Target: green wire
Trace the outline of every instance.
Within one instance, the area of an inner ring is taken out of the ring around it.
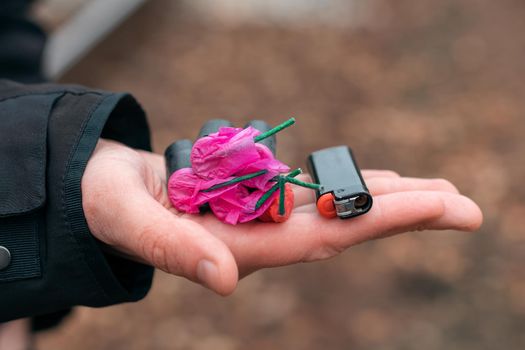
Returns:
[[[253,173],[241,176],[222,183],[217,184],[207,189],[200,191],[203,192],[210,192],[223,187],[227,186],[244,181],[250,179],[254,178],[258,176],[266,174],[269,170],[264,169],[263,170]]]
[[[280,177],[278,182],[279,186],[280,193],[279,194],[279,214],[280,216],[284,216],[286,212],[285,203],[285,183],[286,181],[284,177]]]
[[[259,209],[271,196],[278,188],[279,190],[279,183],[278,183],[274,185],[263,195],[261,197],[257,202],[255,208],[255,210]]]
[[[256,203],[255,210],[259,209],[278,189],[280,190],[279,199],[279,215],[283,216],[286,212],[285,203],[285,184],[288,182],[300,186],[313,189],[319,189],[320,185],[317,184],[304,182],[294,178],[303,172],[299,167],[288,174],[289,175],[283,176],[279,175],[271,180],[278,182],[274,185],[265,193],[261,197]],[[209,188],[201,191],[204,192],[208,192],[233,184],[259,176],[267,173],[269,170],[262,170],[258,172],[241,176],[225,182],[217,184]],[[295,118],[291,118],[275,127],[255,137],[253,142],[259,142],[279,132],[295,123]]]
[[[285,176],[287,177],[291,177],[293,178],[302,173],[302,169],[300,168],[298,168],[294,170],[287,175]]]
[[[254,142],[259,142],[275,134],[292,125],[295,123],[295,118],[291,118],[279,125],[259,135],[254,138]]]
[[[298,168],[289,173],[288,175],[284,176],[279,175],[271,180],[278,182],[270,188],[256,203],[255,210],[259,209],[271,196],[275,191],[280,190],[279,199],[279,215],[284,216],[286,211],[285,204],[285,185],[287,182],[292,183],[299,186],[308,188],[313,189],[319,189],[321,186],[318,184],[312,183],[308,183],[294,178],[298,175],[302,173],[302,169]]]
[[[322,185],[317,184],[304,182],[291,177],[286,177],[286,179],[287,181],[296,185],[304,187],[318,190],[321,186]]]
[[[283,176],[286,177],[295,177],[303,172],[301,168],[298,168],[294,170],[287,175]],[[273,181],[277,182],[282,175],[278,175],[274,177],[269,181]]]

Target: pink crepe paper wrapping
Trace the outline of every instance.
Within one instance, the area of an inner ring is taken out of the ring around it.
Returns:
[[[181,212],[192,213],[198,213],[201,205],[209,203],[211,209],[217,218],[226,223],[234,225],[252,220],[262,215],[271,204],[280,191],[276,191],[260,208],[255,209],[256,203],[275,183],[269,180],[280,174],[288,172],[290,168],[275,158],[270,150],[264,145],[254,142],[254,138],[261,133],[252,127],[243,128],[221,127],[218,132],[199,139],[195,143],[191,152],[191,160],[192,168],[186,168],[180,169],[171,175],[168,182],[168,195],[174,207]],[[233,184],[208,192],[202,192],[213,186],[233,179],[240,176],[254,173],[265,169],[268,173],[237,183]]]

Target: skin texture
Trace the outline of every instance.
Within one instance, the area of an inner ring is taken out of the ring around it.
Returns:
[[[259,269],[327,259],[360,242],[412,231],[431,230],[446,230],[475,231],[482,224],[482,212],[473,201],[459,193],[455,186],[443,179],[425,179],[401,177],[394,172],[386,170],[366,170],[362,172],[368,187],[374,197],[374,206],[368,214],[350,220],[326,219],[317,214],[313,191],[294,186],[296,208],[288,221],[280,224],[255,222],[233,226],[221,223],[212,214],[198,215],[179,213],[171,206],[166,192],[164,158],[157,154],[133,150],[115,142],[100,140],[88,164],[82,180],[83,206],[89,227],[94,236],[108,246],[114,252],[201,284],[221,295],[233,293],[239,279]],[[303,175],[302,180],[309,181],[309,176]]]
[[[25,350],[29,349],[31,344],[31,340],[29,336],[30,332],[30,320],[31,319],[27,318],[0,324],[0,349],[19,350]]]

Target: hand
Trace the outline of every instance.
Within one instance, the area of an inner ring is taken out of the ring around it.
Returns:
[[[366,170],[362,172],[368,187],[374,197],[374,205],[368,214],[348,220],[326,219],[317,214],[313,191],[295,187],[295,210],[287,222],[279,224],[255,222],[233,226],[221,223],[212,214],[194,215],[179,213],[171,206],[166,192],[164,160],[162,156],[147,152],[136,151],[115,142],[100,140],[88,164],[82,180],[83,206],[89,227],[94,236],[121,254],[199,283],[222,295],[232,294],[239,278],[259,269],[329,258],[360,242],[410,231],[431,229],[436,230],[452,229],[466,231],[475,231],[483,221],[479,207],[469,199],[460,195],[455,187],[444,179],[430,179],[404,178],[391,171]]]

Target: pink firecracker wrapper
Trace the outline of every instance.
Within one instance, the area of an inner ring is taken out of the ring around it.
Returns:
[[[211,134],[196,141],[191,152],[191,158],[192,168],[186,168],[180,169],[171,175],[168,182],[168,195],[173,205],[177,210],[188,213],[198,213],[201,205],[209,203],[211,209],[218,219],[226,223],[233,224],[246,222],[261,216],[278,194],[278,190],[259,208],[255,210],[256,202],[276,183],[269,181],[277,176],[290,170],[288,166],[275,158],[272,153],[266,146],[254,142],[254,138],[261,133],[252,127],[242,128],[223,127],[216,133]],[[211,187],[231,180],[237,177],[258,172],[262,170],[267,170],[265,174],[240,182],[221,187],[211,191],[204,191]]]

